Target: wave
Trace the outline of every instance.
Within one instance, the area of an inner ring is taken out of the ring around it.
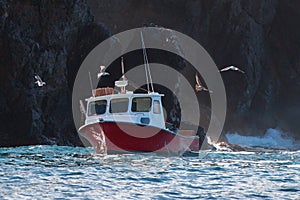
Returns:
[[[288,136],[280,130],[271,128],[265,132],[265,135],[261,136],[249,136],[239,135],[237,132],[233,133],[228,133],[225,135],[229,143],[234,144],[240,145],[246,147],[264,147],[268,148],[285,149],[300,149],[300,144],[292,138]]]

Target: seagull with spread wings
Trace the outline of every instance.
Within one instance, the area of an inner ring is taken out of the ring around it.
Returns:
[[[36,79],[35,83],[40,87],[44,87],[42,86],[46,85],[46,81],[45,83],[38,74],[35,74],[34,77]]]
[[[237,67],[230,65],[232,66],[228,66],[220,70],[219,71],[219,72],[223,72],[231,70],[233,71],[237,71],[243,73],[244,75],[245,72]]]
[[[109,73],[105,71],[105,66],[100,66],[100,71],[97,75],[98,79],[103,76],[106,76],[111,75]]]
[[[204,91],[211,93],[213,92],[209,90],[202,85],[199,78],[197,72],[195,76],[196,82],[195,89],[197,92]]]

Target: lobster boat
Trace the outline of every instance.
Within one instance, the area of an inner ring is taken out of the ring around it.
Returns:
[[[199,151],[200,147],[199,137],[194,130],[179,130],[170,124],[166,123],[163,111],[162,99],[164,95],[154,91],[152,82],[148,83],[153,88],[146,93],[135,93],[126,89],[128,81],[124,75],[124,64],[122,59],[121,63],[123,76],[121,80],[115,81],[115,88],[107,87],[98,88],[92,91],[92,96],[86,99],[85,116],[85,120],[84,125],[79,128],[78,132],[83,141],[87,142],[95,149],[96,153],[102,153],[104,152],[109,154],[135,152],[149,152],[173,154],[184,154]],[[151,77],[150,70],[147,58],[146,50],[142,42],[147,72],[151,81]]]

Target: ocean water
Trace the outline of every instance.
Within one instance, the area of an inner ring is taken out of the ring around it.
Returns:
[[[0,148],[0,199],[300,199],[300,151],[280,150],[270,150],[255,152],[227,152],[221,151],[208,152],[204,158],[195,156],[189,157],[176,156],[170,157],[151,154],[96,155],[91,153],[89,149],[85,148],[56,146],[27,146],[29,147],[5,148]]]

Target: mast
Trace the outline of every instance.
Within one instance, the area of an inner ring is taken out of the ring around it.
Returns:
[[[93,85],[91,75],[89,71],[88,74],[89,72],[89,77],[90,85],[92,93],[92,96],[95,97],[95,95],[93,91]]]
[[[122,78],[124,82],[127,82],[127,80],[124,74],[124,70],[125,72],[124,68],[125,70],[124,65],[123,57],[121,57],[121,62],[122,74]],[[122,86],[124,87],[121,87],[121,93],[126,93],[126,86]]]
[[[142,31],[141,33],[141,38],[143,51],[144,61],[145,71],[146,75],[147,87],[148,93],[154,92],[153,82],[152,80],[150,68],[147,56],[147,54],[144,41]],[[151,87],[151,92],[150,89],[149,84]],[[149,82],[150,80],[150,84]]]
[[[121,90],[121,94],[125,94],[126,92],[126,86],[128,85],[128,81],[124,74],[125,74],[125,70],[124,65],[123,56],[121,59],[121,64],[122,76],[122,80],[119,81],[115,81],[115,86],[120,88]]]
[[[121,65],[122,75],[122,79],[125,80],[126,80],[124,73],[124,64],[123,57],[121,57]]]

